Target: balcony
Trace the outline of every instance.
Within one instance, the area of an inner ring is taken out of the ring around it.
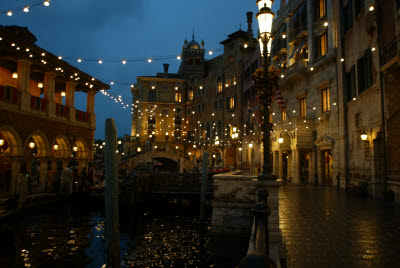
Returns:
[[[21,97],[21,93],[15,88],[11,86],[4,86],[0,85],[0,101],[12,104],[18,104]]]
[[[31,96],[31,102],[30,106],[32,110],[38,111],[41,112],[47,112],[48,109],[47,100],[44,99],[39,97],[33,96]]]
[[[399,51],[400,34],[397,36],[383,48],[382,59],[382,69],[383,71],[389,68],[394,63],[399,60]]]
[[[61,104],[58,104],[57,102],[56,107],[56,116],[67,118],[68,118],[69,114],[69,112],[70,108],[65,106]]]
[[[76,119],[78,121],[85,122],[89,122],[89,114],[87,112],[79,111],[81,110],[76,110],[75,120]]]

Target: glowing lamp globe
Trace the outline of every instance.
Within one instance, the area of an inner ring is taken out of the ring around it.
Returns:
[[[54,144],[53,147],[53,149],[57,151],[59,149],[59,145],[58,144]]]
[[[32,149],[36,146],[35,142],[34,141],[30,141],[32,142],[29,142],[29,148]]]
[[[278,140],[279,143],[282,144],[284,140],[281,136]]]
[[[263,40],[267,41],[271,35],[272,27],[272,22],[275,15],[271,10],[269,7],[264,7],[260,9],[260,12],[256,14],[256,17],[259,23],[260,35],[260,36]]]
[[[264,6],[265,6],[271,9],[272,9],[273,0],[257,0],[257,4],[260,11]]]
[[[364,142],[365,141],[368,139],[368,136],[364,130],[363,133],[361,134],[361,138]]]
[[[137,152],[141,152],[141,148],[139,146],[137,149]]]
[[[1,138],[0,139],[0,146],[3,146],[5,144],[5,140]]]
[[[76,146],[74,146],[73,149],[74,152],[77,152],[78,151],[78,147]]]
[[[253,148],[253,144],[251,142],[249,145],[249,148]]]

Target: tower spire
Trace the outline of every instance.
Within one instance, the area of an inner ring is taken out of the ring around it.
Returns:
[[[193,30],[192,40],[194,40],[195,36],[194,31],[194,27]]]

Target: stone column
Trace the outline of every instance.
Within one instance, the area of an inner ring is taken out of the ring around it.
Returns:
[[[320,184],[322,184],[324,180],[323,177],[323,161],[321,153],[321,151],[318,147],[317,150],[316,154],[317,160],[317,166],[318,182]]]
[[[308,56],[309,64],[311,64],[314,59],[313,32],[313,16],[314,12],[313,11],[313,7],[314,1],[307,1],[307,21],[308,41],[307,39],[308,45]]]
[[[96,92],[92,91],[88,91],[90,92],[87,92],[87,107],[86,111],[91,114],[95,113],[94,112],[95,106],[95,96]]]
[[[293,182],[295,183],[299,183],[301,182],[300,175],[300,150],[296,149],[295,151],[294,149],[294,161],[293,178]]]
[[[292,153],[288,153],[288,157],[287,170],[287,177],[288,179],[292,177]]]
[[[278,175],[279,179],[283,180],[283,155],[282,151],[279,151],[278,154],[278,170],[279,168]]]
[[[17,84],[17,89],[20,91],[21,95],[21,99],[20,106],[22,110],[29,110],[30,108],[30,104],[31,96],[29,92],[30,80],[30,67],[31,63],[25,60],[18,60],[17,75],[18,73]]]
[[[69,120],[72,122],[74,122],[76,118],[76,110],[74,106],[75,102],[75,90],[77,83],[70,81],[66,83],[66,101],[65,103],[67,108],[68,106],[70,110],[69,113]]]
[[[273,174],[277,174],[277,159],[278,161],[276,151],[273,151],[273,166],[272,164],[273,170]],[[261,163],[263,163],[262,161]]]
[[[315,164],[315,152],[313,151],[310,152],[309,167],[309,175],[308,182],[312,184],[314,183],[315,173],[316,169]]]
[[[45,73],[44,82],[44,98],[47,100],[48,104],[48,114],[51,118],[56,116],[56,112],[55,93],[55,82],[56,74],[52,72],[47,72]]]
[[[39,192],[45,192],[47,189],[47,179],[48,163],[48,159],[46,158],[41,158],[40,161],[40,177],[39,188]]]
[[[11,179],[10,190],[9,194],[13,195],[14,194],[19,194],[15,192],[16,187],[16,184],[20,171],[21,160],[17,158],[12,158],[11,161]]]

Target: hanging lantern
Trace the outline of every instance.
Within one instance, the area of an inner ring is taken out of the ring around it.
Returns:
[[[368,136],[366,132],[364,131],[366,130],[364,130],[361,135],[361,139],[364,141],[366,141],[368,138]]]
[[[35,147],[36,145],[32,137],[31,137],[29,141],[29,145],[28,143],[30,149],[36,148]]]
[[[73,147],[73,151],[76,152],[78,151],[78,147],[76,145]]]
[[[58,144],[56,140],[53,146],[53,148],[56,152],[59,148],[59,145]]]
[[[280,145],[281,144],[282,144],[284,140],[282,137],[279,137],[278,141]]]
[[[141,147],[138,147],[137,150],[137,152],[141,152]]]

